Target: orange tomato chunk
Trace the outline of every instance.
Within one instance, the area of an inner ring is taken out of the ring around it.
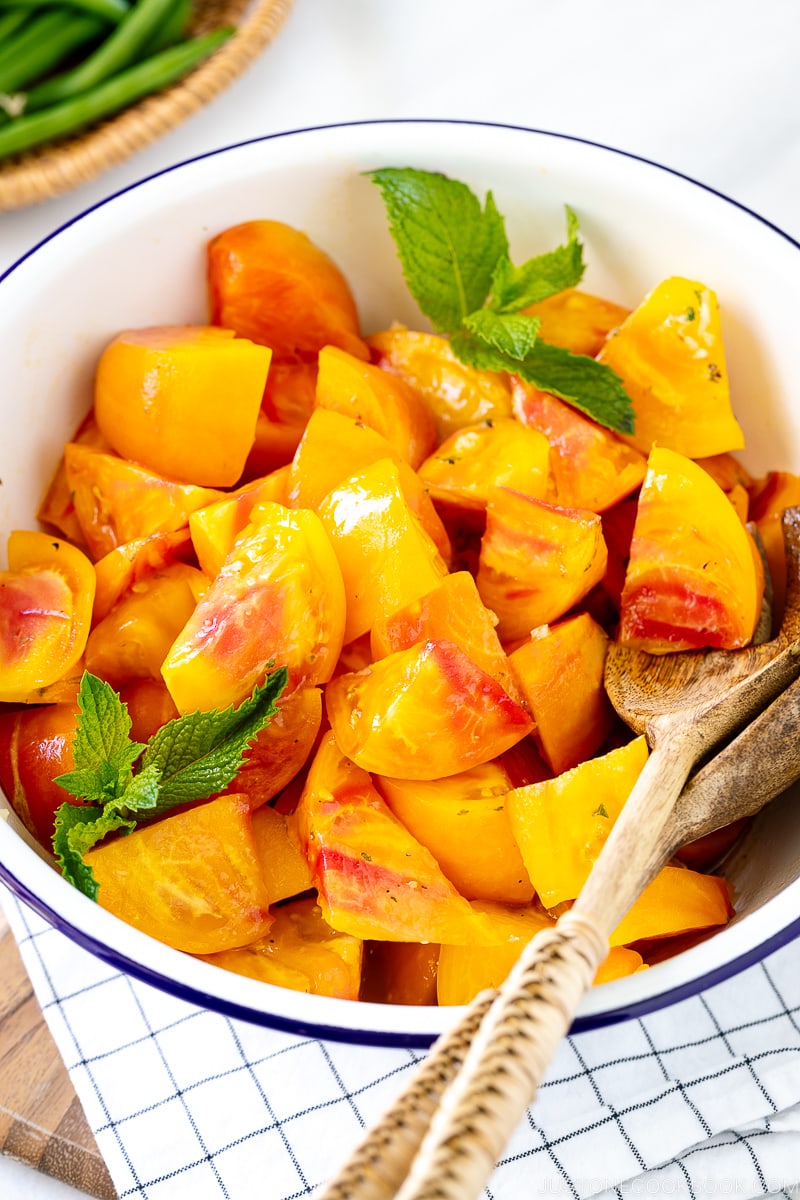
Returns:
[[[232,784],[237,790],[248,794],[253,806],[262,805],[275,796],[296,776],[307,760],[318,735],[322,719],[322,693],[318,687],[305,687],[278,698],[276,703],[277,713],[259,733],[246,752],[245,761]]]
[[[81,657],[88,639],[95,588],[94,566],[82,552],[65,541],[34,531],[13,531],[8,541],[8,570],[0,572],[0,702],[26,702],[31,693],[62,680]]]
[[[186,527],[172,532],[152,534],[118,546],[95,563],[96,587],[93,611],[93,624],[97,624],[105,618],[124,593],[177,560],[185,559],[190,552],[190,540],[189,531]]]
[[[85,856],[99,886],[98,904],[134,927],[175,948],[194,954],[208,954],[246,944],[264,935],[272,922],[254,839],[249,801],[244,795],[230,794],[139,828],[127,836],[111,840],[90,850]]]
[[[437,1002],[437,974],[439,945],[429,943],[423,944],[373,941],[365,944],[365,956],[360,999],[368,1003],[379,1003],[424,1006],[435,1006]]]
[[[447,339],[436,335],[396,328],[372,335],[367,340],[374,362],[383,369],[402,378],[426,399],[434,416],[439,440],[443,439],[462,426],[511,415],[509,386],[504,375],[486,371],[478,371],[460,362],[451,350]]]
[[[465,426],[449,436],[419,467],[419,475],[434,500],[448,503],[459,507],[484,509],[494,487],[503,486],[542,500],[547,494],[549,448],[547,439],[536,431],[510,418],[497,418],[480,424]]]
[[[556,775],[593,756],[604,742],[615,722],[615,715],[602,683],[608,639],[605,632],[587,612],[534,631],[531,639],[510,654],[508,660],[515,674],[527,707],[535,723],[534,736],[546,760]]]
[[[319,905],[312,899],[302,899],[284,905],[275,911],[275,920],[268,935],[244,947],[202,957],[212,964],[262,982],[312,994],[350,1000],[359,999],[363,945],[359,939],[332,929],[323,918]]]
[[[416,468],[434,448],[437,438],[434,417],[426,400],[410,384],[377,366],[363,362],[335,346],[328,346],[319,351],[316,402],[319,407],[338,412],[366,425],[383,436],[399,456]]]
[[[404,605],[433,588],[447,572],[447,566],[435,543],[411,508],[405,496],[397,463],[384,458],[334,487],[319,506],[319,517],[331,540],[343,577],[347,600],[344,640],[347,644],[368,631],[380,616]]]
[[[723,878],[699,873],[683,867],[667,866],[662,869],[637,900],[610,937],[610,945],[615,946],[725,925],[733,914],[729,886]]]
[[[473,663],[454,643],[427,641],[385,657],[364,670],[336,677],[326,688],[326,708],[331,727],[343,752],[361,767],[377,774],[409,779],[437,779],[456,774],[491,759],[511,747],[529,732],[533,724],[522,708],[488,675]]]
[[[268,805],[263,805],[253,812],[252,825],[265,890],[271,905],[298,895],[310,889],[313,885],[308,862],[300,847],[294,828],[294,818],[288,818]]]
[[[764,582],[763,569],[756,545],[724,493],[707,472],[687,458],[668,449],[656,448],[651,454],[639,502],[621,604],[620,641],[654,653],[710,647],[730,650],[749,643],[760,615]]]
[[[577,896],[615,821],[647,760],[648,754],[645,738],[641,737],[601,757],[584,762],[554,779],[514,789],[506,798],[511,827],[534,887],[543,904],[548,908]]]
[[[270,351],[245,339],[234,337],[233,331],[203,326],[178,326],[131,330],[119,334],[102,353],[96,370],[94,412],[101,431],[115,452],[174,480],[216,487],[233,485],[240,476],[253,443],[254,433],[270,362]]]
[[[179,530],[188,524],[189,513],[222,497],[219,491],[173,481],[134,463],[83,445],[69,443],[65,448],[65,467],[83,537],[93,558],[99,559],[120,545],[157,533]]]
[[[533,898],[533,888],[512,832],[505,806],[505,796],[512,789],[507,773],[497,761],[480,765],[448,778],[431,781],[405,780],[376,776],[375,782],[392,811],[414,836],[431,851],[447,877],[468,900],[485,900],[519,904],[529,903]]]
[[[599,516],[589,511],[556,507],[504,488],[498,488],[488,501],[486,531],[482,539],[477,584],[484,603],[499,616],[498,634],[503,642],[526,636],[533,629],[560,617],[581,600],[603,577],[608,559]]]
[[[325,919],[334,928],[364,939],[395,941],[468,943],[487,937],[486,921],[475,913],[442,872],[431,853],[415,839],[393,815],[373,785],[369,775],[343,756],[331,734],[322,742],[310,770],[297,813],[298,833],[306,850]]]
[[[596,357],[610,333],[622,324],[631,310],[615,303],[575,288],[567,288],[523,310],[526,315],[537,317],[540,321],[539,336],[546,342],[565,348],[576,354]]]
[[[441,1005],[467,1004],[482,990],[499,987],[512,969],[528,941],[542,930],[553,927],[553,919],[534,907],[511,909],[498,905],[483,904],[473,906],[485,914],[504,939],[500,944],[485,947],[463,946],[442,946],[439,955],[438,984],[438,1000]],[[612,948],[598,970],[594,983],[600,983],[631,974],[642,967],[642,957],[638,952],[621,948]]]
[[[646,471],[646,458],[624,441],[556,397],[512,377],[512,395],[515,416],[528,427],[539,432],[547,439],[550,449],[550,462],[555,494],[552,500],[562,506],[603,513],[641,485]]]
[[[286,487],[288,480],[288,467],[282,467],[264,478],[251,481],[223,499],[192,512],[189,517],[189,528],[192,544],[201,568],[210,579],[216,578],[233,546],[236,538],[250,522],[252,510],[263,501],[272,501],[283,504],[286,500]]]
[[[291,510],[274,502],[263,502],[251,512],[252,521],[238,537],[225,564],[177,638],[162,665],[162,675],[179,710],[222,708],[241,702],[264,677],[270,664],[287,667],[289,674],[287,692],[325,682],[333,672],[342,647],[345,613],[344,590],[337,560],[318,517],[308,510]]]
[[[362,358],[369,357],[360,336],[356,305],[344,276],[328,255],[299,230],[274,220],[254,220],[230,227],[212,239],[208,246],[208,281],[213,323],[235,331],[238,335],[271,348],[276,357],[285,358],[314,354],[330,343]]]
[[[634,405],[635,431],[628,440],[647,456],[654,446],[673,450],[692,458],[704,458],[744,447],[743,433],[732,412],[718,304],[715,294],[701,283],[673,276],[658,285],[605,343],[597,357],[621,377]]]

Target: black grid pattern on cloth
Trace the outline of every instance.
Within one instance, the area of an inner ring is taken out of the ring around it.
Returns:
[[[295,1200],[311,1194],[397,1093],[420,1054],[410,1051],[348,1046],[279,1034],[198,1009],[160,993],[101,964],[77,987],[78,971],[66,971],[51,952],[66,940],[17,904],[17,936],[43,1004],[122,1198],[216,1200]],[[772,1132],[768,1121],[791,1101],[800,1105],[800,986],[788,987],[793,971],[770,960],[748,971],[749,987],[759,989],[759,1015],[730,1002],[718,988],[684,1003],[680,1039],[663,1014],[568,1040],[541,1090],[540,1098],[514,1136],[487,1189],[488,1200],[508,1200],[556,1194],[578,1200],[592,1194],[626,1199],[638,1181],[670,1176],[681,1181],[675,1193],[701,1200],[704,1164],[725,1160],[753,1184],[747,1195],[781,1194],[792,1200],[795,1180],[784,1175],[776,1189],[764,1149],[782,1135]],[[723,1129],[713,1115],[720,1098],[739,1096],[762,1121],[762,1128]],[[91,1015],[109,1007],[120,1013],[120,1026],[100,1037]],[[794,1071],[796,1092],[774,1094],[775,1065]],[[652,1132],[679,1127],[678,1143],[659,1157],[660,1138]],[[68,957],[91,955],[72,947]]]

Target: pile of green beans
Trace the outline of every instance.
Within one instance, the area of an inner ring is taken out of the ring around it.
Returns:
[[[74,133],[179,80],[213,52],[235,31],[225,25],[199,37],[186,37],[192,0],[0,0],[0,159]]]

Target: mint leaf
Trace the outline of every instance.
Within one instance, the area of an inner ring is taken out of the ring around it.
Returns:
[[[191,800],[205,798],[227,787],[241,768],[247,748],[271,717],[277,713],[275,702],[286,686],[288,672],[282,668],[269,674],[264,683],[254,688],[252,695],[236,708],[230,707],[222,712],[195,712],[175,719],[158,730],[150,740],[142,760],[142,772],[156,767],[160,774],[158,800],[150,815],[159,815],[175,805]]]
[[[151,765],[142,768],[137,774],[133,776],[119,799],[105,806],[105,813],[111,811],[120,813],[128,817],[134,817],[139,814],[146,816],[156,815],[160,796],[161,772],[157,766]]]
[[[84,672],[77,697],[80,711],[77,721],[73,746],[74,770],[57,776],[54,782],[78,798],[103,803],[120,795],[131,777],[133,764],[144,749],[144,745],[130,740],[131,721],[126,706],[111,686],[88,672]]]
[[[616,432],[634,433],[634,417],[632,403],[620,379],[610,368],[590,357],[574,354],[567,350],[539,340],[522,363],[513,368],[519,376],[544,391],[554,394],[580,410],[598,423]]]
[[[498,314],[488,309],[482,309],[467,316],[463,323],[464,328],[474,335],[483,348],[494,351],[514,362],[523,361],[533,348],[536,341],[540,323],[539,319],[522,315]],[[453,342],[463,334],[454,334]],[[498,369],[514,369],[508,367]]]
[[[496,337],[491,341],[484,340],[480,333],[473,332],[466,326],[463,331],[453,334],[450,341],[453,352],[463,363],[476,369],[485,371],[506,372],[521,374],[521,368],[525,360],[514,356],[502,347],[502,338]]]
[[[384,168],[367,173],[380,188],[408,287],[422,310],[440,332],[454,333],[468,314],[482,307],[488,295],[498,260],[509,253],[504,223],[489,192],[483,211],[478,199],[468,186],[443,175],[410,168]]]
[[[567,242],[554,250],[530,259],[519,267],[513,266],[507,255],[499,259],[492,279],[490,308],[497,313],[517,312],[579,283],[584,275],[583,247],[578,237],[578,220],[573,210],[566,206],[567,220]]]
[[[94,806],[79,806],[64,802],[56,812],[53,842],[54,854],[64,877],[86,896],[96,901],[99,888],[91,869],[83,860],[83,855],[109,833],[121,828],[134,829],[135,822],[127,819],[118,813],[112,813],[107,816]]]

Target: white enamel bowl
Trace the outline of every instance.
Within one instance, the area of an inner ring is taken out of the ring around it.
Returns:
[[[436,169],[467,181],[481,193],[490,187],[506,220],[516,262],[563,240],[565,202],[577,211],[586,245],[587,289],[632,306],[660,279],[675,273],[704,281],[720,295],[734,406],[748,439],[744,460],[755,474],[774,467],[800,471],[800,409],[796,403],[796,325],[800,301],[799,245],[763,220],[703,186],[655,165],[600,146],[542,132],[472,123],[411,121],[370,123],[298,131],[216,151],[145,180],[83,214],[39,245],[0,280],[0,361],[3,365],[0,428],[0,540],[14,527],[28,527],[64,442],[89,407],[93,366],[102,347],[120,328],[205,321],[204,248],[209,237],[233,223],[260,217],[282,219],[305,229],[342,267],[355,291],[365,331],[386,327],[394,319],[418,326],[421,320],[404,286],[378,192],[362,172],[386,165]],[[0,878],[58,928],[106,960],[167,991],[224,1013],[299,1032],[373,1043],[423,1046],[457,1017],[459,1010],[371,1005],[309,996],[244,979],[175,952],[113,918],[64,882],[11,816],[0,824]],[[785,797],[760,816],[726,870],[735,889],[736,917],[729,927],[700,945],[633,977],[595,988],[580,1007],[577,1027],[605,1025],[667,1004],[731,975],[800,933],[800,808]]]

